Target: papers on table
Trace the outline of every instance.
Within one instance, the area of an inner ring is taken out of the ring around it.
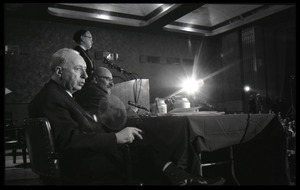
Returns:
[[[193,107],[191,108],[176,108],[170,111],[167,115],[179,115],[177,116],[184,115],[206,115],[204,116],[213,115],[211,116],[216,115],[224,115],[225,113],[226,112],[210,111],[199,111],[199,108],[201,107]]]
[[[194,115],[205,116],[209,116],[224,115],[225,113],[226,112],[210,111],[198,111],[196,112],[188,112],[172,113],[168,113],[168,115],[184,116]]]

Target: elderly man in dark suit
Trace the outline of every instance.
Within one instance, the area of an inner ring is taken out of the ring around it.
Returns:
[[[127,127],[117,132],[107,132],[100,126],[97,123],[92,116],[79,106],[72,96],[73,93],[81,89],[84,84],[87,77],[86,69],[86,65],[82,57],[74,50],[64,48],[53,54],[51,61],[51,70],[52,74],[50,79],[30,103],[28,109],[30,117],[44,117],[48,118],[53,129],[55,147],[61,154],[61,168],[65,176],[69,176],[75,179],[86,180],[91,180],[101,179],[102,181],[114,179],[122,179],[124,163],[121,154],[119,150],[119,146],[126,143],[130,143],[136,138],[142,139],[141,130],[133,127]]]

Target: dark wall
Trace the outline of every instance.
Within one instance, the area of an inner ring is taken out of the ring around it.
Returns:
[[[244,84],[243,72],[249,72],[242,69],[241,41],[240,32],[245,28],[259,25],[261,37],[258,41],[260,54],[266,72],[259,77],[264,77],[263,84],[258,84],[264,94],[273,99],[277,96],[281,97],[288,105],[290,101],[289,75],[295,74],[295,15],[295,11],[288,10],[278,16],[272,16],[264,20],[225,33],[221,35],[210,37],[176,35],[175,33],[159,34],[140,33],[131,31],[103,28],[74,24],[69,24],[17,18],[4,18],[4,44],[14,47],[19,52],[13,55],[5,55],[4,60],[5,87],[13,91],[5,97],[5,111],[15,110],[15,105],[20,104],[24,108],[27,104],[49,79],[49,63],[51,55],[60,48],[67,47],[71,48],[75,45],[72,40],[73,32],[79,29],[89,29],[93,36],[94,43],[90,53],[96,65],[104,65],[101,58],[98,58],[99,52],[108,50],[119,54],[118,64],[127,71],[137,73],[142,79],[149,79],[150,85],[150,102],[152,103],[155,97],[165,97],[180,89],[181,79],[191,75],[194,70],[198,78],[208,78],[205,82],[205,86],[199,94],[200,99],[206,100],[221,110],[236,111],[245,111],[245,103],[243,108],[243,102],[247,101],[243,95],[242,88]],[[180,60],[178,64],[169,64],[168,57],[169,58],[186,59],[193,62],[183,64]],[[151,63],[144,58],[148,56],[155,56],[160,60],[156,63]],[[237,63],[230,69],[222,70],[233,63]],[[115,77],[121,74],[113,70]]]
[[[213,67],[216,55],[219,55],[215,48],[210,48],[217,46],[215,41],[203,40],[201,36],[195,37],[176,35],[164,35],[141,33],[123,30],[115,30],[103,28],[88,27],[84,25],[67,24],[17,18],[6,18],[4,25],[4,44],[18,49],[18,52],[12,55],[8,54],[4,57],[5,87],[13,92],[5,96],[6,107],[8,108],[10,104],[27,104],[49,79],[49,63],[51,55],[60,48],[68,47],[72,49],[75,45],[72,39],[73,33],[79,29],[86,29],[91,31],[94,43],[90,53],[95,64],[106,66],[102,63],[102,59],[98,58],[99,52],[108,50],[119,54],[119,59],[116,63],[127,71],[137,73],[142,78],[150,80],[150,102],[153,102],[155,97],[165,97],[180,89],[181,79],[191,75],[193,68],[193,61],[198,54],[195,71],[196,73],[201,71],[200,76],[201,77],[210,72]],[[159,58],[158,63],[151,63],[142,59],[146,56],[154,56]],[[170,58],[179,58],[179,64],[170,64],[167,60]],[[123,76],[114,70],[111,70],[115,76]],[[190,62],[181,62],[185,59]]]
[[[166,63],[166,59],[170,57],[188,59],[193,59],[196,51],[201,41],[201,37],[195,40],[171,35],[167,36],[143,34],[126,31],[121,31],[67,24],[57,23],[20,19],[7,19],[5,23],[5,45],[11,45],[19,47],[19,54],[9,55],[5,55],[5,86],[14,92],[6,97],[6,102],[10,102],[27,103],[43,85],[47,81],[49,77],[48,67],[51,54],[61,48],[66,47],[72,48],[75,45],[72,40],[73,31],[83,28],[90,30],[93,35],[94,44],[90,53],[96,65],[103,64],[101,59],[96,61],[95,56],[96,52],[108,50],[118,53],[120,59],[116,62],[123,68],[130,72],[138,73],[141,78],[146,78],[150,80],[151,95],[152,99],[156,97],[162,97],[167,95],[161,89],[166,87],[174,90],[174,78],[182,75],[185,70],[187,74],[191,73],[192,65],[178,65]],[[159,57],[159,63],[153,63],[141,62],[140,58],[142,55]],[[191,46],[189,46],[189,40],[191,40]]]

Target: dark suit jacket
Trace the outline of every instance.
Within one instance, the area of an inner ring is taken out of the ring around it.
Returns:
[[[73,152],[80,150],[86,152],[90,151],[103,153],[110,152],[114,152],[117,148],[116,137],[114,133],[106,133],[94,120],[87,112],[83,110],[71,96],[60,86],[54,81],[50,80],[30,103],[28,109],[30,117],[47,117],[53,129],[55,145],[58,151],[68,152],[69,151]]]
[[[98,115],[99,104],[100,100],[105,99],[106,99],[107,95],[107,93],[99,88],[89,83],[87,83],[83,86],[82,90],[78,91],[74,97],[76,101],[80,106],[91,114],[95,114]]]
[[[78,91],[74,97],[78,104],[89,113],[96,116],[98,120],[99,125],[100,125],[107,131],[118,131],[123,128],[126,121],[126,116],[125,105],[124,109],[121,107],[117,107],[119,103],[115,101],[119,100],[122,104],[121,100],[114,98],[112,94],[108,95],[105,91],[98,87],[90,83],[86,83],[82,89],[82,90]]]
[[[89,81],[90,79],[90,77],[94,69],[94,65],[91,58],[90,57],[87,52],[83,49],[82,48],[81,46],[75,46],[74,49],[75,50],[79,52],[79,53],[83,58],[86,63],[87,67],[87,71],[86,69],[88,75],[88,79],[85,81]]]

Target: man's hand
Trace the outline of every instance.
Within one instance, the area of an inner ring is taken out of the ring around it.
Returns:
[[[117,143],[119,144],[132,143],[136,136],[137,137],[141,139],[143,139],[142,134],[141,136],[142,130],[139,129],[134,127],[127,127],[125,128],[120,131],[116,133]]]

